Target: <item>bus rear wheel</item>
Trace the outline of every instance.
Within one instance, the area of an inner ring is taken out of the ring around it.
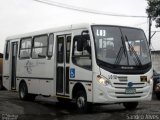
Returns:
[[[27,86],[25,82],[23,82],[20,84],[19,91],[19,96],[21,100],[25,100],[34,101],[36,96],[35,94],[28,94],[28,90]]]
[[[28,95],[28,91],[26,83],[22,82],[19,87],[19,96],[21,100],[27,100]]]
[[[138,104],[138,102],[127,102],[123,103],[123,106],[128,110],[135,110],[137,108]]]

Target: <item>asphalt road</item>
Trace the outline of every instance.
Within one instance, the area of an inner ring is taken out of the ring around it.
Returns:
[[[15,92],[7,91],[0,91],[0,120],[51,120],[159,120],[160,118],[160,101],[158,101],[153,95],[153,100],[149,102],[141,102],[136,110],[132,111],[129,111],[124,108],[122,104],[107,105],[95,106],[93,108],[90,112],[86,114],[82,114],[78,113],[77,112],[73,103],[66,104],[62,104],[58,103],[56,99],[52,98],[46,98],[39,96],[38,96],[34,102],[25,101],[21,101],[18,96],[19,95]]]

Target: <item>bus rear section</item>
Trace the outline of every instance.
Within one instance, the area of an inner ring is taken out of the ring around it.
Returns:
[[[16,80],[17,82],[16,76],[17,68],[16,70],[17,66],[17,62],[18,50],[19,39],[16,39],[12,40],[9,41],[9,40],[6,41],[4,49],[3,65],[3,86],[8,90],[16,90],[17,83]]]

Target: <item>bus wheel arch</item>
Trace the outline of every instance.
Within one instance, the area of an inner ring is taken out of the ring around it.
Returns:
[[[73,88],[72,93],[72,98],[75,99],[76,97],[77,92],[81,90],[85,92],[86,94],[86,91],[83,85],[84,84],[78,83],[76,83]]]
[[[28,87],[25,81],[26,80],[21,80],[21,81],[19,85],[19,97],[21,100],[25,100],[34,101],[36,96],[38,95],[34,94],[29,94],[28,91]]]

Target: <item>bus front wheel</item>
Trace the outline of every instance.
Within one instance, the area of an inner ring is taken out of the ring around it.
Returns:
[[[83,91],[78,91],[76,95],[76,104],[78,112],[87,112],[88,106],[87,101],[87,97],[85,92]]]
[[[128,110],[133,110],[137,108],[138,104],[138,102],[127,102],[123,103],[123,106]]]

